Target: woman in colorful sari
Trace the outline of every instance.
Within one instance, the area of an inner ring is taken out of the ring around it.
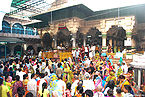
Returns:
[[[109,76],[107,77],[106,82],[104,86],[104,88],[105,88],[109,81],[112,80],[115,82],[115,86],[116,84],[116,80],[115,73],[112,71],[111,71]]]
[[[9,91],[10,97],[12,97],[12,83],[11,85],[12,78],[9,76],[5,76],[5,81],[3,81],[3,84],[8,87]]]
[[[16,81],[13,85],[12,93],[13,97],[15,97],[13,96],[18,93],[17,92],[18,87],[23,87],[23,84],[21,80],[20,82],[20,76],[18,75],[16,75]]]
[[[105,86],[107,77],[104,77],[103,81],[102,79],[102,87],[104,87]]]
[[[69,82],[72,83],[73,74],[71,70],[70,71],[70,67],[69,64],[65,63],[64,66],[63,81],[67,83]]]
[[[121,67],[120,63],[116,64],[118,65],[117,67],[117,71],[116,72],[118,78],[122,73],[123,75],[123,71]]]
[[[100,73],[101,72],[96,71],[95,76],[94,74],[95,80],[94,79],[95,84],[95,88],[96,90],[98,86],[102,86],[102,79]]]
[[[84,58],[85,54],[85,50],[84,46],[82,46],[81,53],[82,60]]]
[[[109,71],[109,73],[114,70],[113,66],[112,66],[110,61],[108,61]]]
[[[107,70],[104,70],[104,74],[103,79],[105,78],[106,80],[109,74],[109,70],[105,69]]]
[[[53,97],[53,91],[55,91],[57,87],[57,82],[56,84],[57,77],[55,73],[53,73],[49,76],[50,78],[50,80],[49,87],[48,87],[50,91],[50,97]]]

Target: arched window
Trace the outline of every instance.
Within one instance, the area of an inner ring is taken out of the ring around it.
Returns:
[[[34,34],[33,28],[29,27],[26,27],[25,32],[25,34],[31,35],[35,35]]]
[[[15,23],[12,27],[12,33],[20,34],[24,34],[24,30],[23,26],[19,23]]]
[[[11,30],[10,25],[7,21],[3,21],[2,24],[2,32],[7,33],[11,33]]]

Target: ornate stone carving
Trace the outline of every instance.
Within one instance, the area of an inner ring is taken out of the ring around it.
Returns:
[[[56,35],[58,31],[58,24],[50,24],[49,33],[53,35]]]
[[[73,18],[67,21],[69,22],[66,23],[66,27],[69,28],[67,29],[73,33],[76,33],[77,32],[80,25],[79,21],[75,18]]]

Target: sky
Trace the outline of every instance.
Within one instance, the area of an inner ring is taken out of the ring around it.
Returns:
[[[71,6],[73,5],[80,4],[80,3],[85,5],[89,8],[94,11],[104,10],[108,9],[121,7],[140,4],[145,4],[145,0],[68,0],[69,3],[67,4]],[[3,3],[0,3],[0,12],[3,13],[9,13],[10,11],[10,7],[12,0],[4,0]],[[57,0],[44,0],[49,4],[50,4],[54,2],[55,1]],[[29,14],[28,12],[26,15]],[[34,1],[36,0],[31,0]]]
[[[145,4],[145,0],[67,0],[71,2],[69,3],[73,3],[70,1],[73,1],[84,4],[85,5],[94,11],[104,10],[107,9],[116,8],[120,7],[133,5],[140,4]],[[3,3],[0,3],[1,7],[0,5],[0,11],[8,9],[6,10],[9,10],[7,6],[11,6],[10,5],[9,1],[10,2],[13,0],[4,0]],[[56,0],[44,0],[49,4],[50,4]],[[8,4],[5,4],[6,3]]]
[[[133,5],[141,4],[145,4],[145,0],[81,0],[82,3],[94,11],[96,11],[108,9],[121,7]]]

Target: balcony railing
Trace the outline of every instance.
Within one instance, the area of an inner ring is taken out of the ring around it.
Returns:
[[[38,35],[34,35],[22,34],[10,33],[0,33],[0,36],[11,37],[24,38],[35,38],[40,39],[40,36]]]
[[[3,28],[0,32],[0,36],[12,37],[16,37],[27,38],[40,38],[39,35],[39,33],[38,32],[31,29],[27,29],[26,27],[26,29],[18,28],[12,28],[11,30],[11,27],[5,26],[1,27]]]
[[[3,30],[0,31],[0,36],[13,37],[27,38],[40,38],[39,35],[39,34],[36,30],[36,33],[34,30],[30,29],[14,28],[11,29],[11,27],[3,26]]]

